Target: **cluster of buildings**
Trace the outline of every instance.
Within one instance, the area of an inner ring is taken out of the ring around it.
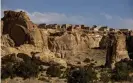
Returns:
[[[119,30],[112,28],[107,27],[109,26],[98,26],[94,25],[90,27],[91,26],[79,25],[65,24],[42,24],[38,25],[39,28],[48,29],[63,29],[69,31],[73,31],[75,29],[82,29],[90,31],[95,31],[93,32],[102,31],[107,32],[111,31],[115,32],[120,31],[130,31],[130,29],[117,29]]]

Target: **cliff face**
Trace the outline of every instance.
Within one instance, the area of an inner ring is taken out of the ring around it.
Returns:
[[[48,48],[53,52],[60,53],[63,57],[65,56],[69,56],[74,55],[78,52],[82,52],[88,49],[97,48],[98,48],[101,46],[99,45],[103,36],[99,34],[93,34],[85,33],[82,31],[74,31],[72,32],[64,32],[62,35],[58,36],[48,36]]]
[[[38,41],[34,41],[35,37],[38,35],[40,35],[38,31],[39,31],[37,28],[37,26],[31,22],[29,18],[26,14],[25,12],[19,12],[9,11],[5,11],[4,13],[4,17],[2,18],[3,24],[3,28],[2,33],[3,35],[8,34],[9,34],[9,35],[14,42],[15,42],[15,46],[19,46],[26,43],[30,43],[28,44],[32,43],[36,44],[37,42]],[[41,36],[36,37],[41,40],[40,37]],[[37,33],[36,34],[36,35],[33,34]]]
[[[127,37],[127,41],[126,41],[128,53],[130,58],[132,58],[133,60],[133,33],[129,33],[129,35]]]
[[[120,61],[120,60],[125,58],[129,58],[127,49],[126,44],[126,36],[123,34],[119,34],[117,35],[116,48],[116,61]]]
[[[103,30],[103,32],[93,31],[91,32],[87,30],[78,28],[74,30],[70,25],[69,27],[69,31],[67,27],[63,28],[50,28],[52,27],[46,29],[40,28],[38,28],[38,26],[31,22],[29,18],[26,14],[27,13],[22,12],[6,11],[4,17],[1,22],[3,26],[1,26],[2,28],[2,34],[1,38],[2,48],[2,56],[5,56],[14,53],[18,54],[19,53],[23,53],[28,55],[32,57],[32,53],[34,53],[39,52],[40,54],[41,55],[37,56],[42,62],[48,62],[52,60],[56,60],[58,59],[66,61],[69,60],[82,61],[87,57],[91,58],[92,56],[94,60],[99,61],[105,61],[105,54],[106,56],[106,64],[112,66],[110,65],[114,62],[120,61],[121,59],[128,58],[128,54],[132,54],[133,43],[133,39],[131,35],[128,41],[129,48],[127,51],[126,37],[123,33],[119,33],[115,32],[112,34],[108,32],[105,33]]]
[[[108,34],[109,38],[108,36],[109,39],[108,40],[107,46],[108,44],[107,48],[106,61],[106,65],[105,63],[106,66],[114,68],[115,63],[121,60],[126,58],[129,59],[128,52],[126,44],[126,36],[122,33],[112,33]]]

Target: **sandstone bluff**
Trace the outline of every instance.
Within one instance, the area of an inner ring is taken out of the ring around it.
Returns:
[[[25,12],[5,11],[4,16],[1,21],[1,47],[2,65],[6,64],[6,60],[13,60],[21,62],[26,60],[29,59],[33,62],[37,63],[40,65],[44,65],[44,64],[49,66],[53,65],[55,66],[59,66],[65,69],[66,68],[73,66],[74,67],[81,67],[86,65],[88,64],[84,61],[91,59],[89,60],[95,61],[97,66],[105,65],[107,67],[111,68],[115,68],[115,63],[116,63],[124,59],[125,59],[129,60],[133,58],[133,34],[132,30],[124,29],[117,30],[112,28],[108,28],[107,26],[97,26],[95,25],[91,27],[83,25],[61,24],[63,25],[55,24],[34,24],[26,14]]]

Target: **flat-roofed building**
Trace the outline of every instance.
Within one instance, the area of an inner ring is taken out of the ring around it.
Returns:
[[[62,28],[66,29],[66,24],[62,24],[61,27]]]
[[[99,27],[98,29],[96,25],[94,25],[90,28],[90,32],[91,31],[97,32],[99,29]]]
[[[37,26],[40,28],[46,29],[46,24],[44,23],[40,24]]]
[[[127,32],[131,30],[132,29],[118,29],[123,32]]]
[[[61,28],[59,24],[58,23],[55,27],[56,29],[60,29]]]
[[[98,26],[100,32],[101,31],[109,31],[109,28],[106,26]]]
[[[81,26],[79,25],[72,25],[73,29],[81,29]]]
[[[99,31],[99,28],[95,27],[94,27],[90,28],[91,31],[96,31],[94,32]]]
[[[82,29],[84,29],[85,24],[84,26],[82,23],[81,28]]]
[[[109,28],[109,31],[115,32],[115,29],[113,28]]]

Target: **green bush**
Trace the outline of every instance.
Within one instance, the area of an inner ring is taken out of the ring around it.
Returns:
[[[87,66],[89,67],[80,68],[72,69],[69,74],[68,77],[68,83],[92,83],[96,81],[97,81],[97,73],[96,73],[94,68],[91,66]]]
[[[100,73],[100,80],[105,83],[107,83],[113,80],[111,79],[112,75],[112,70],[107,68],[105,68],[101,70]]]
[[[25,78],[32,77],[36,77],[38,75],[39,71],[39,66],[32,62],[25,62],[11,63],[12,62],[8,63],[4,66],[2,66],[2,73],[1,78],[4,78],[2,79],[10,77],[12,78],[16,76],[24,77]]]
[[[10,77],[12,78],[16,76],[27,78],[30,77],[36,77],[38,75],[39,71],[39,65],[37,64],[33,61],[32,60],[29,56],[21,53],[20,52],[21,56],[16,56],[14,55],[2,57],[2,68],[0,69],[2,69],[1,73],[1,77],[2,79]]]
[[[19,64],[16,68],[16,72],[14,72],[18,75],[17,76],[25,77],[23,78],[36,77],[38,75],[39,71],[39,66],[37,65],[33,62],[29,62],[23,63],[23,62]]]
[[[46,74],[51,76],[54,77],[60,77],[62,73],[61,68],[60,70],[60,66],[51,66],[47,69]]]
[[[116,66],[114,70],[112,78],[117,81],[128,80],[130,80],[131,76],[130,78],[129,73],[133,72],[133,62],[131,61],[121,61],[115,64],[115,66]]]
[[[13,77],[14,76],[15,68],[14,70],[14,65],[12,63],[8,62],[6,65],[2,65],[1,72],[1,78],[4,79],[9,77]]]

